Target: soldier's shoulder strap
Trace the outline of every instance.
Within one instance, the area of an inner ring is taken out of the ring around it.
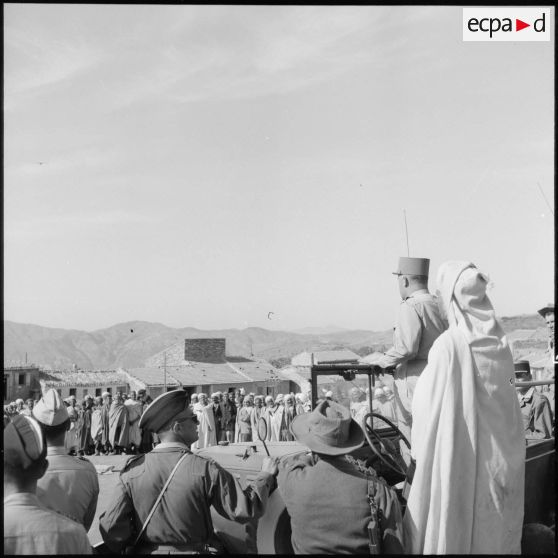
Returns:
[[[382,553],[380,521],[380,515],[378,511],[378,507],[374,497],[376,493],[376,481],[370,478],[367,480],[368,488],[367,496],[371,514],[371,519],[367,527],[369,542],[369,555],[376,555]]]

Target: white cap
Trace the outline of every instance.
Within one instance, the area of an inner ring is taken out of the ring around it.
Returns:
[[[328,391],[325,393],[325,397],[327,398],[331,398],[333,397],[333,393],[332,391]]]
[[[59,394],[55,389],[49,389],[43,396],[34,406],[32,412],[33,416],[41,423],[48,426],[55,426],[61,424],[66,421],[69,417],[67,409],[63,404]]]

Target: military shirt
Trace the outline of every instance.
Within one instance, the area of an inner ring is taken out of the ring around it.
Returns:
[[[37,483],[37,496],[43,505],[80,523],[88,530],[93,522],[96,510],[99,492],[99,485],[97,473],[93,464],[85,458],[67,455],[67,451],[62,447],[47,447],[47,458],[49,465],[46,473]]]
[[[33,493],[17,493],[4,497],[4,554],[17,555],[51,555],[74,554],[92,554],[92,549],[84,527],[78,523],[71,520],[44,507]]]
[[[208,542],[213,533],[213,525],[210,512],[211,505],[223,517],[243,523],[252,518],[259,518],[264,512],[270,490],[274,482],[274,476],[262,471],[244,491],[236,478],[214,461],[194,454],[183,444],[161,443],[147,454],[131,458],[121,473],[112,500],[107,509],[100,517],[100,530],[103,540],[112,552],[118,552],[126,546],[133,544],[155,502],[172,470],[183,454],[188,454],[180,465],[143,534],[140,542],[161,545],[182,545]]]
[[[382,552],[388,554],[403,554],[401,509],[395,492],[381,479],[376,476],[371,478],[362,472],[344,456],[322,458],[314,455],[304,455],[284,459],[279,464],[278,488],[291,519],[292,544],[295,554],[369,554],[369,540],[367,528],[372,516],[368,496],[368,481],[372,480],[375,490],[374,497],[378,510]]]
[[[447,328],[447,324],[441,315],[437,302],[437,297],[424,290],[419,290],[400,303],[398,318],[393,337],[393,347],[388,350],[378,362],[379,366],[386,368],[396,366],[408,361],[421,361],[423,369],[426,364],[428,353],[437,337]]]

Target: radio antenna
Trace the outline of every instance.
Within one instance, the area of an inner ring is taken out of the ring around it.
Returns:
[[[543,190],[539,182],[537,182],[537,184],[542,195],[545,201],[549,208],[549,209],[553,216],[554,216],[554,212],[548,200],[545,195]]]
[[[406,236],[407,252],[409,258],[409,244],[408,231],[406,215],[406,211],[405,209],[403,210],[404,214],[405,230]]]

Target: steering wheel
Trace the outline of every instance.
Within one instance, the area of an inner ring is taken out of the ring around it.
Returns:
[[[404,461],[391,441],[385,440],[369,425],[369,418],[376,418],[381,420],[390,426],[394,430],[397,435],[406,445],[410,450],[410,443],[396,425],[384,416],[377,413],[367,413],[363,419],[363,430],[368,444],[373,452],[380,460],[384,465],[394,472],[406,477],[407,467]],[[375,447],[374,440],[378,443],[380,450]]]

